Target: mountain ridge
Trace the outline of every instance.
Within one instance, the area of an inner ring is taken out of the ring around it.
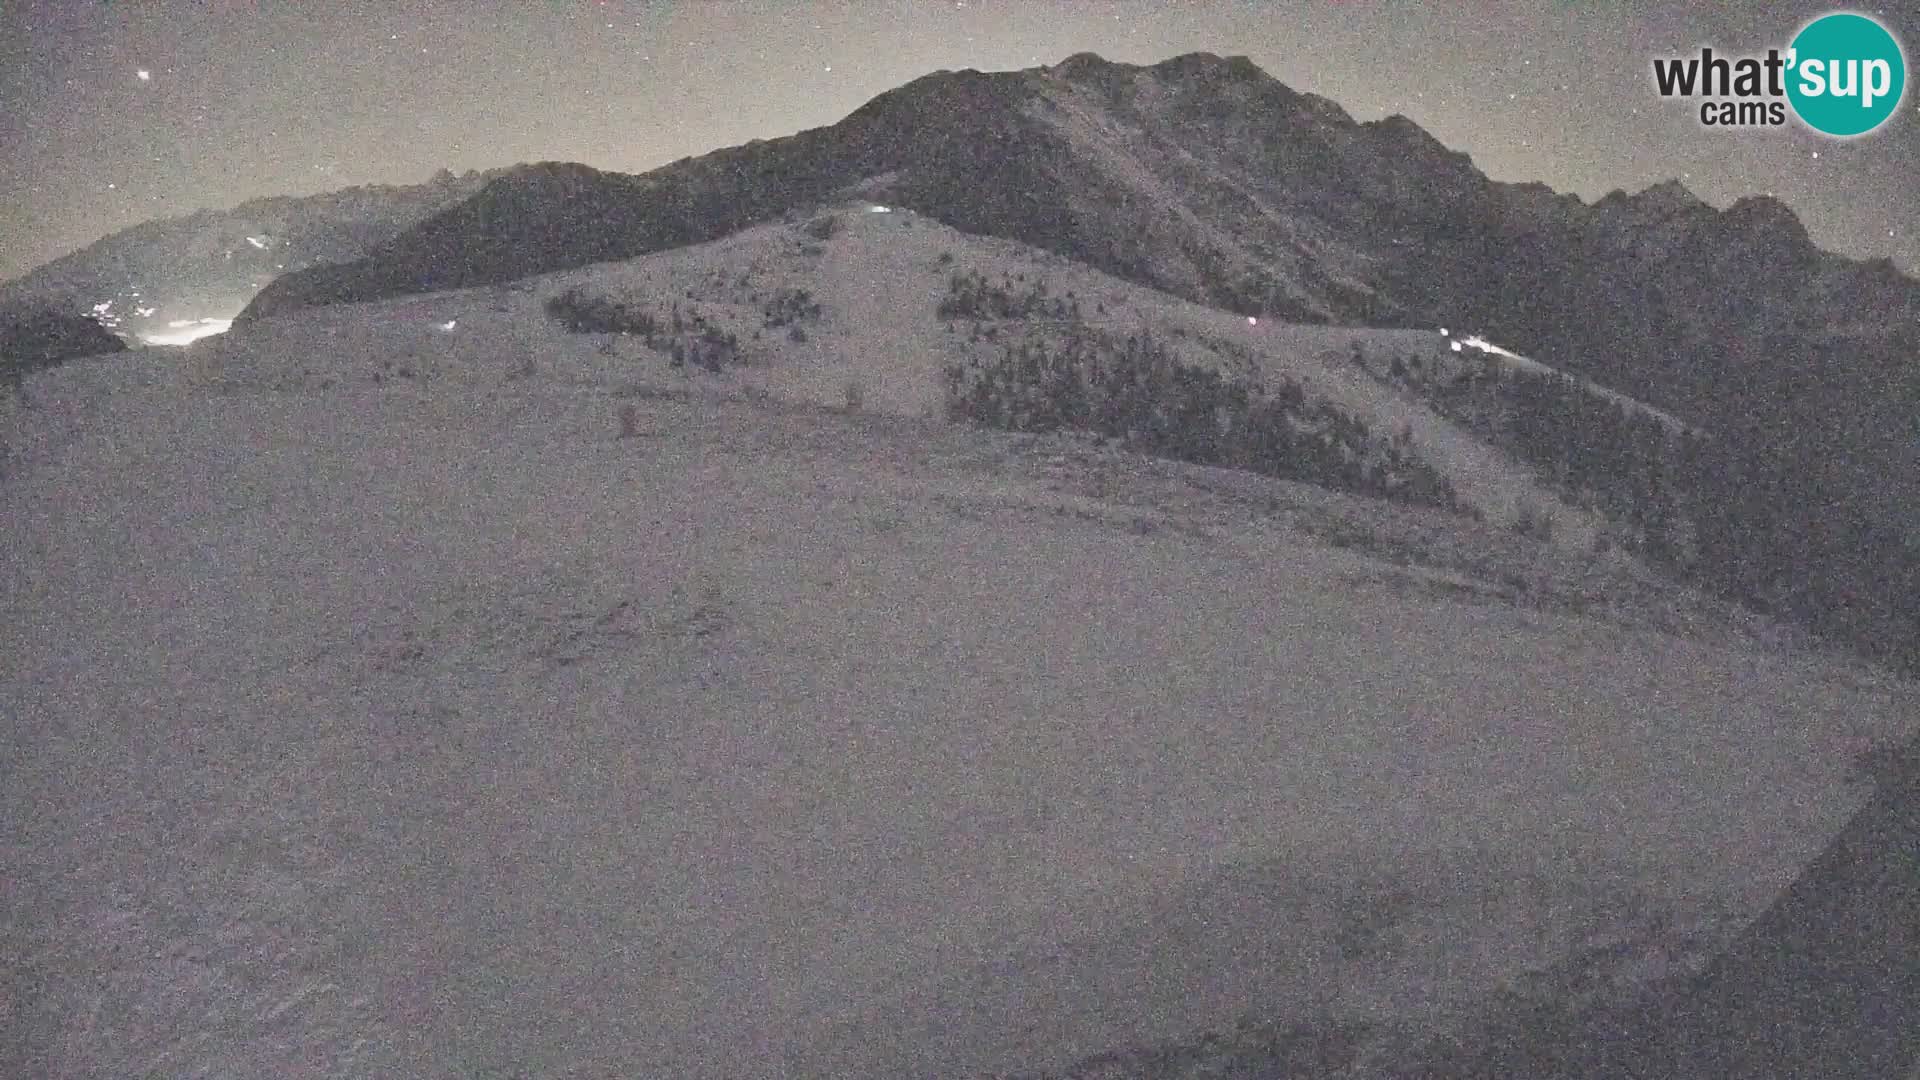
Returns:
[[[124,337],[137,338],[172,321],[232,317],[265,284],[285,271],[351,260],[413,224],[468,197],[505,170],[469,171],[461,176],[444,169],[425,183],[409,185],[362,185],[306,196],[277,195],[251,199],[224,210],[203,209],[186,215],[149,221],[111,234],[0,284],[0,305],[16,308],[47,308],[66,314],[93,314]]]
[[[1007,72],[935,72],[878,95],[836,124],[681,161],[639,176],[601,174],[568,194],[523,170],[350,263],[282,277],[257,296],[242,318],[260,318],[306,306],[492,283],[713,239],[753,223],[800,215],[852,193],[909,209],[964,232],[1012,239],[1209,307],[1292,322],[1406,328],[1456,327],[1639,400],[1715,434],[1730,467],[1718,483],[1729,499],[1764,473],[1773,503],[1748,501],[1742,532],[1759,547],[1715,570],[1727,591],[1750,598],[1777,592],[1811,551],[1850,582],[1829,600],[1890,594],[1887,582],[1912,576],[1897,552],[1920,534],[1920,448],[1910,428],[1920,397],[1920,281],[1819,249],[1784,202],[1756,195],[1715,210],[1673,181],[1584,203],[1541,186],[1498,183],[1406,119],[1357,122],[1335,103],[1291,89],[1244,59],[1193,52],[1143,67],[1077,54],[1058,65]],[[1876,538],[1871,543],[1808,527],[1791,508],[1809,506]],[[522,208],[508,221],[477,209],[496,202]]]

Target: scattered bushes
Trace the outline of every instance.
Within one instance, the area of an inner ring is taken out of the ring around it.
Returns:
[[[1229,378],[1212,369],[1185,364],[1152,336],[1130,336],[1121,342],[1081,324],[1055,349],[1038,340],[1005,346],[997,357],[948,366],[944,374],[948,417],[1010,430],[1042,432],[1067,429],[1092,431],[1148,453],[1204,464],[1216,464],[1411,502],[1460,509],[1459,499],[1445,478],[1417,458],[1405,433],[1383,441],[1340,410],[1307,401],[1301,387],[1288,379],[1272,390],[1251,378]]]
[[[740,358],[737,335],[722,329],[694,307],[684,312],[676,302],[667,321],[646,310],[604,297],[584,295],[578,288],[572,288],[550,299],[545,305],[546,313],[573,332],[634,335],[641,337],[649,349],[665,352],[672,367],[697,366],[716,373]]]
[[[612,333],[637,335],[645,338],[650,346],[660,328],[658,321],[650,312],[630,308],[624,303],[599,296],[587,296],[577,288],[570,289],[549,299],[545,305],[546,313],[571,331],[578,333]]]
[[[777,328],[805,320],[818,321],[822,313],[822,307],[813,300],[809,291],[802,289],[781,288],[762,306],[763,328]]]
[[[1554,537],[1556,525],[1555,517],[1549,509],[1530,499],[1523,498],[1515,505],[1515,512],[1510,526],[1517,535],[1549,545]]]
[[[949,290],[936,307],[937,316],[943,320],[962,319],[1030,319],[1035,317],[1077,321],[1081,314],[1078,299],[1070,293],[1060,297],[1050,296],[1044,280],[1026,284],[1023,275],[1017,280],[1004,274],[999,282],[991,282],[981,273],[954,272],[949,279]]]
[[[1675,507],[1676,470],[1690,436],[1671,429],[1664,420],[1562,375],[1511,366],[1491,358],[1465,361],[1465,367],[1427,361],[1417,356],[1393,356],[1382,365],[1369,362],[1356,343],[1353,361],[1388,382],[1420,391],[1437,411],[1491,444],[1524,461],[1573,498],[1589,504],[1622,525],[1621,536],[1634,552],[1670,557],[1677,554],[1683,529]],[[1552,524],[1531,519],[1526,524],[1530,536]]]

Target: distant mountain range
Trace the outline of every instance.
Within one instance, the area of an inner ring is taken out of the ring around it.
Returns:
[[[306,197],[273,197],[253,200],[231,209],[149,222],[111,235],[0,286],[0,308],[52,309],[64,315],[94,315],[104,326],[130,339],[167,330],[169,323],[232,317],[265,285],[283,273],[355,259],[422,220],[468,199],[505,170],[457,175],[445,170],[425,185],[363,186]]]

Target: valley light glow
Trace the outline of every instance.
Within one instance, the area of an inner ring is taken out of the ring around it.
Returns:
[[[226,332],[231,328],[233,319],[204,318],[196,320],[174,320],[169,323],[170,332],[141,335],[141,341],[147,345],[181,346],[203,338]]]

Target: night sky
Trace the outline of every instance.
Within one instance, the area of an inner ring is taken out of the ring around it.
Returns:
[[[1003,70],[1054,63],[1079,50],[1141,64],[1196,50],[1246,55],[1285,84],[1332,98],[1361,121],[1403,112],[1499,180],[1539,180],[1590,199],[1676,177],[1716,206],[1748,193],[1772,192],[1796,208],[1819,244],[1858,257],[1889,255],[1910,272],[1920,271],[1920,108],[1911,73],[1901,113],[1875,134],[1841,143],[1800,128],[1703,129],[1691,104],[1658,98],[1650,75],[1653,56],[1695,54],[1702,45],[1741,55],[1785,46],[1802,21],[1836,8],[1818,4],[1478,2],[1468,5],[1321,0],[1294,3],[993,0],[682,2],[510,0],[331,2],[0,0],[0,279],[143,220],[230,206],[259,195],[311,193],[365,183],[420,183],[442,166],[456,171],[538,160],[573,160],[612,170],[642,171],[687,155],[834,122],[879,93],[935,69]],[[1880,16],[1913,54],[1920,53],[1920,0],[1857,8]]]

